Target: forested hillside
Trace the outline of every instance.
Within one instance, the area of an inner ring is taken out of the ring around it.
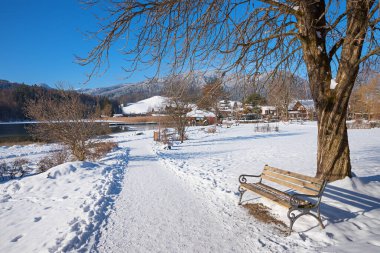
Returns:
[[[25,116],[24,109],[27,101],[37,99],[43,94],[54,97],[59,97],[59,91],[51,88],[47,88],[47,86],[33,85],[29,85],[17,83],[13,83],[5,80],[0,80],[0,121],[6,121],[27,120],[29,119]],[[81,94],[80,96],[83,103],[93,106],[94,110],[98,110],[100,114],[105,114],[109,116],[113,113],[118,112],[118,106],[117,102],[105,97],[99,97],[85,94]],[[65,91],[68,92],[75,92],[73,91]]]

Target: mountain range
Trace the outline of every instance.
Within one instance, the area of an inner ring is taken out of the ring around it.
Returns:
[[[88,89],[82,89],[79,91],[90,95],[103,96],[117,100],[121,103],[131,103],[154,96],[160,95],[164,95],[163,89],[167,83],[171,81],[171,77],[166,77],[162,78],[158,78],[135,83],[121,84],[107,87]],[[264,74],[258,75],[253,82],[244,77],[237,74],[223,75],[223,81],[224,90],[228,93],[231,100],[236,100],[240,101],[250,94],[255,93],[260,93],[263,97],[267,95],[268,91],[266,83],[268,82],[269,74]],[[217,72],[195,72],[190,75],[183,74],[177,77],[180,78],[186,78],[191,86],[201,89],[210,79],[220,78],[222,75]],[[310,99],[310,94],[309,87],[306,80],[305,80],[300,77],[296,76],[297,84],[298,88],[306,94],[301,98]]]

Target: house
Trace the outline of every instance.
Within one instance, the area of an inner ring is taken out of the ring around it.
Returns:
[[[207,111],[196,109],[191,110],[193,111],[188,112],[186,116],[188,119],[191,125],[205,125],[214,124],[216,121],[216,116],[214,113]]]
[[[277,111],[276,107],[272,106],[261,106],[261,114],[264,116],[268,116],[272,115],[275,116],[277,115]]]
[[[232,117],[232,118],[236,118],[237,114],[241,113],[243,110],[243,105],[241,102],[237,101],[226,100],[222,100],[218,102],[218,107],[219,111],[223,118]]]
[[[292,119],[304,119],[302,120],[311,119],[311,120],[315,119],[316,115],[314,101],[312,100],[294,100],[293,102],[289,104],[288,110],[289,118]]]

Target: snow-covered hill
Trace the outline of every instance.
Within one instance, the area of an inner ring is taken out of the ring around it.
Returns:
[[[167,98],[160,96],[153,96],[153,97],[146,99],[124,107],[122,109],[123,114],[129,115],[132,114],[145,114],[153,112],[159,112],[163,110],[167,102]]]

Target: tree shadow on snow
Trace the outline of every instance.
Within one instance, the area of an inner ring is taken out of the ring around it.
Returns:
[[[144,155],[142,156],[136,155],[129,157],[129,161],[158,161],[158,157],[155,155]]]
[[[358,211],[353,211],[343,210],[335,206],[324,203],[322,197],[321,210],[321,214],[327,218],[330,222],[335,223],[343,222],[356,217],[359,215],[372,210],[380,208],[380,199],[375,197],[342,188],[336,186],[328,185],[325,189],[323,196],[331,199],[335,201],[343,204],[352,207]],[[375,175],[367,177],[357,178],[363,183],[367,183],[375,181],[380,181],[380,175]]]
[[[214,158],[223,154],[230,154],[235,151],[237,150],[232,150],[222,151],[213,151],[193,152],[172,152],[174,153],[169,152],[161,154],[160,155],[161,157],[166,159],[181,160],[185,159],[186,160],[193,158],[200,159]]]
[[[207,140],[195,141],[184,144],[187,146],[197,146],[210,145],[214,145],[214,142],[224,143],[227,142],[235,142],[248,141],[258,139],[275,138],[293,136],[303,135],[304,133],[300,132],[294,133],[296,132],[281,132],[275,133],[277,132],[273,132],[269,133],[255,133],[254,135],[246,136],[236,136],[223,138],[219,138],[210,140]]]

